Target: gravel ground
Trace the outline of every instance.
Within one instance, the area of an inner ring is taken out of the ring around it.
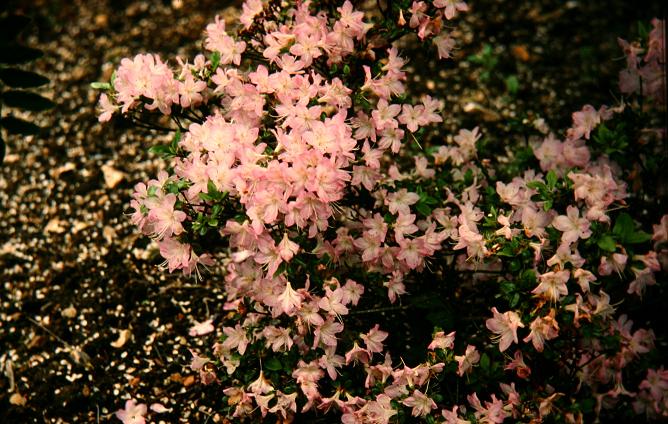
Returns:
[[[42,93],[59,104],[54,111],[30,117],[49,130],[37,137],[9,138],[7,159],[0,169],[0,283],[0,423],[52,422],[57,423],[107,421],[129,396],[148,403],[160,402],[172,411],[158,416],[165,422],[225,422],[215,411],[221,395],[215,386],[201,386],[189,368],[189,348],[208,347],[217,335],[189,338],[188,329],[195,322],[214,317],[221,312],[222,280],[214,271],[200,283],[171,276],[157,268],[160,261],[154,247],[134,230],[125,214],[134,184],[155,174],[163,162],[146,152],[151,144],[165,140],[163,135],[126,128],[121,122],[101,127],[95,116],[96,93],[88,87],[90,82],[108,80],[120,58],[142,52],[159,52],[165,58],[196,53],[205,25],[218,13],[231,13],[225,2],[185,0],[161,1],[15,1],[14,8],[36,18],[26,42],[45,51],[45,57],[34,64],[37,70],[52,80]],[[568,123],[571,112],[585,103],[599,104],[609,101],[616,70],[609,59],[621,56],[616,47],[616,35],[628,34],[635,19],[647,20],[658,6],[649,2],[647,8],[625,2],[575,2],[549,1],[527,2],[518,8],[514,1],[471,1],[473,10],[458,30],[463,40],[456,62],[434,62],[414,53],[414,63],[430,63],[434,78],[415,81],[416,86],[443,96],[449,113],[445,123],[448,131],[481,123],[485,131],[503,134],[511,117],[525,115],[544,118],[556,128]],[[482,51],[484,44],[489,44],[497,61],[489,81],[481,81],[481,67],[465,59]],[[515,74],[520,84],[516,95],[509,96],[501,80]]]

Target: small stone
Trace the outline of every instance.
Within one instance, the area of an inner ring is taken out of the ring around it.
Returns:
[[[72,319],[76,317],[77,313],[77,309],[72,306],[69,306],[61,311],[61,315],[66,318]]]
[[[67,163],[61,166],[56,168],[51,171],[51,176],[55,179],[56,179],[62,174],[73,170],[77,168],[75,164],[71,162],[67,162]]]
[[[62,225],[66,223],[65,222],[60,220],[57,218],[52,218],[47,224],[45,228],[45,232],[50,232],[60,234],[64,232],[65,232],[65,227]]]
[[[107,26],[108,24],[108,16],[105,14],[97,14],[94,19],[96,27],[97,26],[103,28]]]
[[[101,167],[103,174],[104,178],[107,188],[115,188],[125,176],[125,174],[108,164],[106,164]]]
[[[180,383],[183,379],[183,377],[178,373],[172,373],[169,378],[172,382],[176,383]]]
[[[182,383],[184,387],[188,387],[194,384],[195,382],[195,378],[193,375],[189,375],[183,379]]]
[[[524,45],[517,45],[512,47],[511,51],[513,56],[517,59],[523,62],[528,62],[531,58],[528,50],[526,46]]]
[[[110,226],[105,226],[103,229],[103,236],[107,242],[108,244],[112,244],[113,241],[116,237],[116,232],[114,228]]]
[[[87,223],[88,222],[77,221],[74,225],[72,231],[75,234],[79,232],[84,229],[88,228],[91,224]]]
[[[41,347],[44,343],[45,341],[45,337],[40,335],[34,335],[29,341],[27,344],[27,348],[30,349]]]
[[[23,406],[25,405],[27,401],[25,397],[18,393],[13,393],[15,394],[12,394],[9,400],[10,404],[19,406]]]
[[[121,330],[118,339],[115,341],[110,343],[111,346],[115,348],[120,348],[128,341],[131,336],[131,333],[129,329],[124,329],[126,330]]]
[[[4,163],[8,164],[17,162],[20,158],[20,155],[16,154],[7,154],[4,159]]]
[[[475,102],[467,102],[463,107],[464,112],[471,114],[475,114],[480,116],[484,121],[489,122],[496,122],[501,119],[500,115],[496,112],[481,105]]]

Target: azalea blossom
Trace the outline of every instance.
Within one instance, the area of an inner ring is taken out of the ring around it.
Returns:
[[[518,314],[513,311],[508,311],[504,313],[499,313],[495,306],[492,310],[494,317],[487,320],[486,325],[488,329],[496,334],[496,338],[499,342],[499,350],[502,352],[506,350],[513,342],[518,343],[517,329],[525,327]]]
[[[214,328],[212,324],[213,319],[209,319],[202,322],[197,322],[190,328],[189,333],[190,337],[200,336],[208,334],[214,331]]]
[[[471,345],[468,345],[464,355],[457,355],[454,357],[458,364],[458,368],[457,375],[462,376],[474,365],[480,361],[480,355],[475,346]]]
[[[417,417],[423,417],[429,414],[431,410],[437,408],[436,404],[433,399],[430,398],[421,392],[417,388],[412,395],[403,400],[403,404],[409,407],[412,407],[412,416]]]
[[[579,218],[579,210],[576,206],[569,205],[567,208],[567,215],[561,215],[556,217],[552,222],[552,226],[563,233],[561,238],[562,242],[570,244],[580,239],[586,239],[591,236],[590,223],[586,218]]]
[[[125,424],[145,424],[146,421],[144,416],[145,416],[147,412],[147,408],[146,404],[138,404],[134,399],[130,399],[126,401],[124,409],[116,410],[115,416]]]

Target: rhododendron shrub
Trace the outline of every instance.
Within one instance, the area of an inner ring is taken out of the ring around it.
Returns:
[[[447,59],[457,42],[450,36],[456,17],[469,9],[463,1],[391,2],[384,8],[356,9],[351,2],[280,2],[255,0],[244,3],[238,22],[228,23],[218,18],[206,28],[205,54],[172,63],[150,53],[122,60],[106,93],[100,98],[101,122],[118,115],[140,126],[171,123],[176,133],[171,144],[151,148],[169,161],[168,169],[134,187],[131,218],[142,233],[155,239],[167,270],[199,278],[202,268],[223,269],[226,298],[223,318],[214,322],[224,335],[205,352],[191,350],[190,367],[205,385],[219,385],[228,406],[220,413],[238,421],[283,420],[324,415],[346,423],[410,422],[416,419],[446,423],[544,420],[579,422],[610,412],[658,417],[666,415],[668,379],[656,352],[653,329],[631,320],[645,298],[661,292],[658,280],[666,266],[668,216],[656,216],[655,228],[634,208],[636,197],[628,184],[644,184],[661,161],[651,157],[661,133],[651,129],[654,103],[641,101],[655,91],[625,90],[634,97],[616,107],[587,105],[573,115],[573,127],[537,140],[529,157],[511,157],[502,162],[479,146],[490,144],[476,126],[449,135],[439,133],[443,104],[435,97],[410,92],[397,40],[406,35],[432,43],[437,57]],[[627,52],[650,62],[663,56],[653,34],[647,47],[639,44]],[[193,338],[214,332],[214,323],[209,319],[191,328]],[[631,144],[642,153],[636,160],[624,157]],[[400,323],[417,321],[424,320],[407,331]]]

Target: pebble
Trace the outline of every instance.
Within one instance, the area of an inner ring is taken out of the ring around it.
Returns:
[[[58,218],[52,218],[47,224],[44,229],[45,232],[55,233],[60,234],[66,231],[65,225],[68,223],[65,221],[61,220]]]
[[[76,317],[77,313],[77,309],[73,306],[69,306],[61,311],[61,315],[66,318],[72,319]]]
[[[13,405],[21,406],[25,406],[27,402],[26,398],[20,394],[19,393],[15,393],[10,396],[9,402]]]
[[[131,335],[131,331],[129,329],[125,329],[120,331],[119,336],[115,341],[110,343],[111,346],[115,348],[120,348],[125,345],[126,342],[130,339]]]
[[[116,187],[125,177],[124,173],[118,170],[109,164],[106,164],[101,167],[103,174],[105,182],[106,187],[111,189]]]
[[[189,375],[183,379],[182,383],[184,387],[188,387],[194,384],[195,382],[195,378],[193,375]]]

